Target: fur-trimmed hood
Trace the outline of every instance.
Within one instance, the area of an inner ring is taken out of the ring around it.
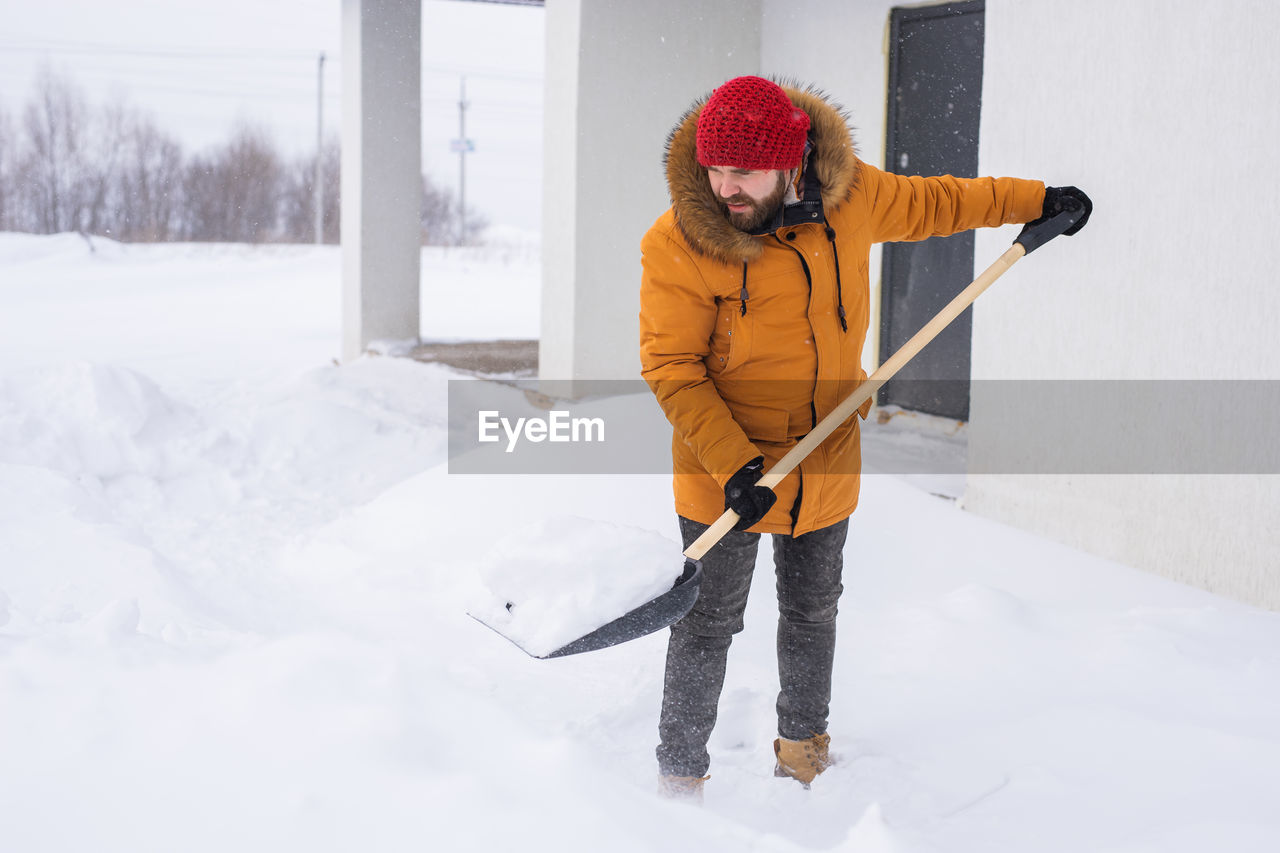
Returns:
[[[669,135],[664,160],[667,182],[677,225],[694,251],[723,262],[738,263],[753,261],[763,253],[763,237],[751,235],[736,228],[728,221],[713,193],[705,169],[696,161],[696,123],[709,94],[687,111]],[[859,180],[859,166],[846,113],[817,88],[776,79],[793,103],[809,115],[811,148],[807,167],[821,184],[823,208],[830,212],[846,201]]]

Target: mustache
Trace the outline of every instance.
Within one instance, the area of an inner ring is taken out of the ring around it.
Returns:
[[[731,197],[718,199],[722,206],[735,205],[747,205],[755,208],[755,201],[749,197],[739,193]]]

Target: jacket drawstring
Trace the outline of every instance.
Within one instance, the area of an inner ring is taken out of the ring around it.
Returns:
[[[747,303],[749,296],[746,280],[747,278],[747,262],[743,261],[742,282],[740,293],[741,309],[740,313],[744,317],[747,313]]]
[[[845,310],[842,300],[842,290],[839,257],[835,239],[837,233],[829,225],[825,227],[826,235],[832,247],[836,276],[838,311],[838,315],[843,332],[847,333],[848,329]],[[743,292],[745,295],[745,264],[744,267],[744,283]],[[743,314],[745,312],[745,303]]]

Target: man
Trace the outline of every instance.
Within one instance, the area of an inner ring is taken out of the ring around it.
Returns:
[[[827,729],[843,551],[849,517],[857,505],[860,465],[858,418],[850,418],[773,490],[756,485],[757,479],[867,376],[859,363],[869,321],[868,255],[873,242],[921,240],[977,227],[1027,222],[1056,212],[1067,195],[1092,206],[1079,190],[1008,178],[903,177],[882,172],[857,159],[844,114],[816,90],[787,87],[750,75],[728,81],[685,115],[669,136],[665,164],[672,204],[642,240],[641,370],[673,426],[674,503],[686,547],[729,507],[741,520],[703,559],[704,582],[694,610],[671,628],[657,754],[663,792],[700,796],[710,761],[706,746],[716,718],[731,637],[740,630],[761,533],[771,533],[779,604],[777,651],[780,683],[775,773],[808,785],[831,763]]]

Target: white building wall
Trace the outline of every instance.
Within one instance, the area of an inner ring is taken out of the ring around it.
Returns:
[[[987,0],[980,170],[1078,185],[1090,194],[1097,209],[1079,236],[1057,240],[1023,261],[977,303],[974,316],[973,373],[977,379],[1280,379],[1280,287],[1276,287],[1280,242],[1274,236],[1280,198],[1274,187],[1276,139],[1280,137],[1280,66],[1274,55],[1274,33],[1280,30],[1280,5],[1258,1],[1211,3],[1092,0]],[[969,509],[1166,576],[1266,606],[1280,609],[1280,476],[986,475],[970,477],[964,504]],[[993,454],[1002,411],[978,394],[971,409],[971,462]],[[977,237],[978,267],[1008,247],[1006,230]],[[1064,390],[1079,396],[1076,417],[1089,418],[1088,383],[1074,383]],[[1272,441],[1273,424],[1256,429],[1258,441]],[[1141,433],[1115,435],[1116,442],[1143,442]],[[1174,414],[1169,430],[1186,430]]]
[[[661,162],[667,134],[691,103],[728,78],[760,71],[760,0],[556,0],[545,7],[548,51],[545,75],[544,272],[539,374],[543,380],[638,378],[639,242],[645,231],[670,204]]]

